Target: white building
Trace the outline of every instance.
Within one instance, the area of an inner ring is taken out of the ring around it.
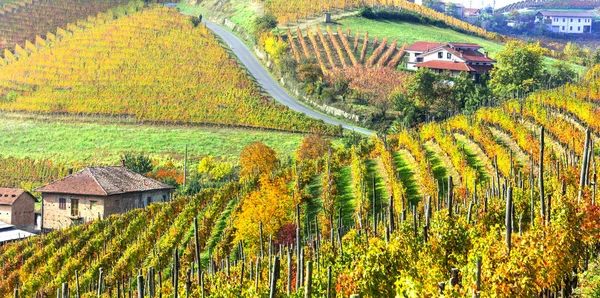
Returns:
[[[447,43],[447,44],[419,41],[405,48],[408,56],[407,63],[407,69],[416,70],[423,67],[428,68],[437,73],[448,72],[453,76],[457,76],[462,72],[467,72],[477,81],[482,74],[489,73],[496,61],[488,57],[487,52],[483,53],[479,51],[482,47],[476,44],[470,43]]]
[[[554,11],[541,11],[536,14],[536,22],[543,22],[546,26],[548,30],[557,33],[568,33],[572,34],[591,33],[593,15],[588,12],[576,12]]]

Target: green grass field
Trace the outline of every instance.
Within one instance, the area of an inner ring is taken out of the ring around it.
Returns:
[[[43,121],[8,118],[3,115],[0,119],[0,156],[26,157],[36,159],[48,159],[71,163],[102,164],[114,164],[119,162],[121,155],[125,152],[143,152],[156,159],[171,158],[181,160],[187,143],[190,159],[208,155],[220,156],[232,162],[236,162],[243,147],[252,142],[261,141],[273,148],[282,156],[294,152],[303,138],[302,134],[239,129],[171,126],[125,125],[96,123],[58,122],[53,120]]]

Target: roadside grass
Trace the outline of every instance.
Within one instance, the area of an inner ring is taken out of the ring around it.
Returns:
[[[250,29],[255,16],[261,15],[263,9],[261,5],[249,1],[237,0],[223,1],[209,0],[205,0],[196,5],[181,2],[178,7],[182,13],[193,15],[201,15],[213,18],[227,18],[232,22],[247,29]]]
[[[159,126],[128,124],[124,125],[100,123],[61,122],[54,120],[40,121],[21,119],[2,118],[0,120],[0,156],[5,157],[28,158],[58,162],[94,164],[117,164],[124,152],[142,152],[149,155],[154,159],[173,159],[177,162],[183,159],[186,143],[188,147],[188,156],[191,161],[209,155],[222,158],[231,162],[237,162],[242,148],[252,142],[261,141],[276,151],[281,158],[294,152],[305,135],[292,133],[231,128],[216,128],[192,126]]]

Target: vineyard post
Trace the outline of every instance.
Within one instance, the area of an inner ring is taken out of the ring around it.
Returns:
[[[412,206],[413,224],[413,231],[415,236],[417,236],[418,230],[417,212],[417,207],[414,203]]]
[[[152,298],[154,297],[156,292],[155,281],[155,276],[154,269],[152,266],[148,268],[148,273],[147,277],[148,281],[148,287],[149,297]]]
[[[138,298],[143,298],[144,296],[144,280],[142,275],[138,275],[137,280],[137,286],[138,294]]]
[[[274,266],[270,280],[271,281],[269,298],[274,298],[276,293],[276,289],[277,281],[279,277],[280,265],[280,260],[278,256],[276,256],[274,262]]]
[[[256,264],[255,277],[255,288],[258,292],[258,284],[260,273],[260,256],[261,255],[257,256]]]
[[[97,296],[99,296],[100,297],[102,293],[102,285],[103,271],[101,267],[99,270],[98,285],[97,292]]]
[[[263,226],[262,222],[259,222],[259,236],[260,254],[261,258],[265,257],[264,256],[263,236],[263,231],[262,224]]]
[[[546,224],[550,224],[551,218],[551,198],[552,200],[551,194],[548,194],[547,197],[547,220]]]
[[[194,227],[195,247],[195,254],[197,266],[198,285],[200,282],[201,264],[199,248],[199,238],[198,223],[198,219],[196,216],[194,219]]]
[[[305,285],[305,298],[310,298],[312,294],[312,268],[313,266],[312,261],[308,261],[307,264],[306,274]]]
[[[17,288],[15,288],[14,291],[14,298],[19,298],[19,293]]]
[[[76,292],[77,298],[80,298],[80,288],[79,283],[78,272],[76,269],[75,274],[76,288]]]
[[[191,288],[191,281],[192,269],[190,268],[188,268],[186,272],[186,281],[185,285],[186,293],[186,298],[188,298],[190,294]]]
[[[452,217],[453,213],[452,207],[453,207],[453,180],[452,176],[448,176],[448,195],[447,193],[448,201],[448,206],[449,216]]]
[[[512,187],[508,187],[507,191],[506,208],[505,214],[506,236],[506,243],[508,251],[508,255],[510,255],[511,248],[511,244],[512,222],[512,211],[511,213],[512,207]]]
[[[288,296],[291,295],[291,283],[292,277],[291,279],[292,269],[292,254],[291,249],[288,249],[287,252],[287,259],[288,263],[287,274],[287,292]]]
[[[327,289],[326,298],[331,298],[332,286],[332,269],[331,264],[329,267],[328,265],[327,276]]]
[[[545,214],[544,189],[543,173],[544,165],[544,133],[545,129],[542,125],[540,133],[540,154],[539,175],[538,179],[539,183],[540,201],[540,213],[543,221],[544,219]]]
[[[584,150],[582,154],[582,160],[580,176],[579,187],[578,200],[578,204],[580,203],[583,191],[584,186],[585,188],[586,178],[586,172],[589,155],[588,153],[589,149],[590,137],[590,131],[589,127],[586,131],[586,134],[584,146]]]
[[[482,257],[480,256],[478,256],[476,262],[476,292],[474,296],[475,297],[479,298],[480,294],[479,293],[481,289],[481,275],[482,261]]]
[[[66,282],[62,283],[62,297],[65,298],[69,298],[69,291],[68,284],[69,283]]]
[[[204,272],[201,272],[199,277],[200,281],[201,293],[201,298],[203,298],[205,297],[204,288]],[[159,280],[159,285],[160,283],[160,278]],[[160,277],[160,273],[159,271],[159,275]],[[162,293],[162,291],[159,292]],[[160,293],[159,295],[161,295]]]
[[[174,290],[173,297],[176,298],[178,297],[178,282],[179,276],[179,255],[178,248],[175,248],[174,255],[173,266],[174,270],[173,275],[173,288]]]
[[[472,199],[469,204],[467,219],[467,223],[470,224],[471,220],[472,211],[473,205],[474,203]]]
[[[389,228],[390,232],[393,232],[395,228],[394,223],[394,208],[393,195],[391,195],[389,201],[389,218],[388,223],[389,221]]]
[[[243,285],[245,269],[245,263],[242,259],[241,265],[240,282],[240,286],[243,290]]]

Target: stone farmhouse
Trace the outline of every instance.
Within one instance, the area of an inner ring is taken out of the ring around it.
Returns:
[[[0,188],[0,221],[4,222],[17,228],[18,229],[29,231],[33,231],[35,227],[35,214],[34,212],[36,199],[28,192],[22,189]]]
[[[122,213],[135,208],[141,208],[155,202],[163,202],[170,201],[173,190],[172,186],[136,173],[124,167],[110,166],[112,167],[90,167],[41,187],[35,190],[42,193],[42,230],[54,230],[64,228],[76,224],[84,223],[97,218],[104,218],[112,214]]]
[[[478,81],[481,75],[489,73],[496,61],[488,57],[487,52],[480,52],[481,46],[471,43],[445,43],[427,42],[419,41],[407,47],[406,52],[408,57],[407,64],[407,69],[416,70],[420,68],[428,68],[437,73],[448,72],[453,76],[457,76],[462,72],[466,72],[470,74],[472,78]]]

